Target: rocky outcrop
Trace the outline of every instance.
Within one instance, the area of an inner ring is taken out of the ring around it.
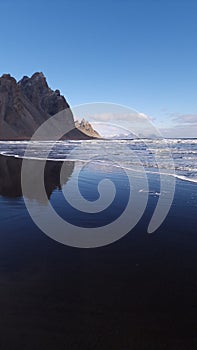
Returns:
[[[80,123],[77,119],[77,121],[75,121],[75,124],[76,128],[85,134],[90,137],[97,138],[101,138],[101,137],[97,131],[93,129],[93,128],[90,123],[83,118]]]
[[[59,112],[69,107],[68,103],[58,90],[53,91],[48,85],[45,76],[41,73],[34,73],[31,78],[25,76],[18,82],[8,74],[4,74],[0,79],[0,140],[7,140],[30,139],[31,137],[40,125],[49,118]],[[74,128],[68,134],[64,135],[63,139],[86,139],[89,137],[75,127],[73,116],[71,110],[66,117],[69,125]]]

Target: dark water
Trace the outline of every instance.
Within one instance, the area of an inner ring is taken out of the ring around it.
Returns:
[[[147,233],[147,227],[159,196],[160,186],[157,174],[149,174],[149,194],[148,205],[142,218],[133,230],[115,243],[103,247],[91,249],[79,249],[63,245],[53,240],[40,231],[33,222],[26,209],[22,195],[20,181],[21,159],[0,156],[0,211],[1,215],[0,238],[0,327],[1,331],[0,344],[1,349],[94,349],[197,349],[197,239],[196,235],[197,213],[197,184],[183,181],[177,179],[175,197],[167,218],[156,232],[151,235]],[[73,177],[78,166],[77,162],[69,161],[65,169],[63,186],[60,182],[59,175],[62,163],[48,161],[45,170],[45,186],[48,198],[59,214],[65,219],[80,226],[89,228],[106,224],[116,219],[128,202],[128,183],[124,173],[118,170],[114,171],[111,167],[85,167],[80,176],[79,187],[83,196],[92,202],[98,198],[97,184],[104,175],[114,182],[117,190],[116,197],[110,207],[103,213],[85,215],[70,207],[63,196],[62,187],[67,186]],[[48,206],[40,197],[40,192],[31,191],[29,200],[39,205]],[[35,169],[38,161],[33,160]]]

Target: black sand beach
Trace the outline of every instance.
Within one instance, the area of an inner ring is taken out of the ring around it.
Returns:
[[[190,350],[197,348],[197,281],[196,277],[197,265],[197,239],[196,234],[197,184],[177,179],[174,201],[166,220],[154,234],[147,234],[147,227],[158,196],[150,195],[147,209],[137,226],[122,239],[108,246],[92,249],[78,249],[62,245],[49,238],[35,226],[25,208],[20,189],[20,161],[11,157],[1,157],[1,163],[7,161],[7,174],[1,170],[0,189],[1,232],[0,237],[0,349],[21,349],[59,349],[74,350],[111,349],[115,350],[168,349]],[[48,167],[46,178],[46,190],[53,203],[61,203],[61,191],[58,176],[58,164],[51,163]],[[70,164],[67,181],[74,170],[74,164]],[[154,176],[150,176],[151,186],[158,186]],[[83,181],[83,190],[88,192],[88,181]]]

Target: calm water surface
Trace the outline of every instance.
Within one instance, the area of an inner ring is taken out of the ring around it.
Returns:
[[[175,163],[176,192],[172,206],[166,219],[157,231],[151,235],[147,233],[148,224],[160,196],[160,180],[151,147],[163,156],[163,168],[170,172],[165,150],[155,142],[150,141],[148,147],[138,141],[106,142],[100,147],[99,141],[92,142],[59,142],[51,153],[45,169],[45,185],[48,201],[44,201],[39,192],[33,191],[28,192],[29,200],[39,206],[47,206],[49,202],[63,218],[76,225],[89,228],[110,223],[122,213],[128,201],[129,182],[123,167],[134,169],[134,160],[130,154],[131,149],[136,151],[147,171],[149,184],[148,197],[148,204],[143,216],[135,228],[119,241],[108,246],[94,249],[79,249],[65,246],[51,239],[38,229],[27,212],[22,195],[20,174],[22,159],[25,149],[26,142],[1,143],[0,170],[0,211],[1,215],[0,238],[0,279],[1,349],[17,349],[22,347],[26,349],[80,349],[195,349],[197,345],[196,328],[197,306],[197,285],[196,281],[197,261],[196,213],[197,209],[196,158],[196,140],[171,140],[172,152]],[[104,212],[95,214],[85,214],[80,212],[66,201],[64,194],[71,184],[78,184],[82,196],[90,201],[98,199],[98,182],[106,177],[116,185],[116,195],[112,203]],[[34,144],[32,160],[36,173],[37,162],[42,158],[43,144]],[[67,159],[64,169],[63,184],[59,182],[63,159]],[[132,170],[133,180],[142,176]],[[166,183],[170,185],[172,174],[166,177]],[[81,168],[79,180],[76,176]],[[45,143],[46,147],[50,148],[50,143]],[[143,188],[139,195],[144,195]],[[94,160],[89,163],[90,158]]]

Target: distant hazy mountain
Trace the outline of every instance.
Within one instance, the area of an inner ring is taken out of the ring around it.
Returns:
[[[0,140],[30,139],[33,134],[42,123],[52,116],[62,110],[69,108],[69,106],[65,98],[61,95],[59,90],[53,91],[48,85],[45,76],[41,73],[34,73],[31,78],[25,76],[18,82],[8,74],[4,74],[0,79]],[[89,139],[90,136],[80,129],[76,128],[73,117],[71,110],[67,117],[68,125],[74,129],[64,135],[64,139]]]
[[[111,137],[110,138],[110,139],[114,139],[121,140],[121,139],[123,140],[127,140],[136,138],[137,137],[133,134],[132,133],[128,134],[121,134],[115,135]]]
[[[160,137],[154,134],[145,135],[141,133],[139,135],[135,135],[131,133],[129,134],[125,134],[127,135],[123,134],[115,135],[112,137],[109,138],[114,139],[121,140],[119,139],[125,140],[134,139],[138,138],[138,139],[142,138],[143,139],[156,139],[160,138]]]

